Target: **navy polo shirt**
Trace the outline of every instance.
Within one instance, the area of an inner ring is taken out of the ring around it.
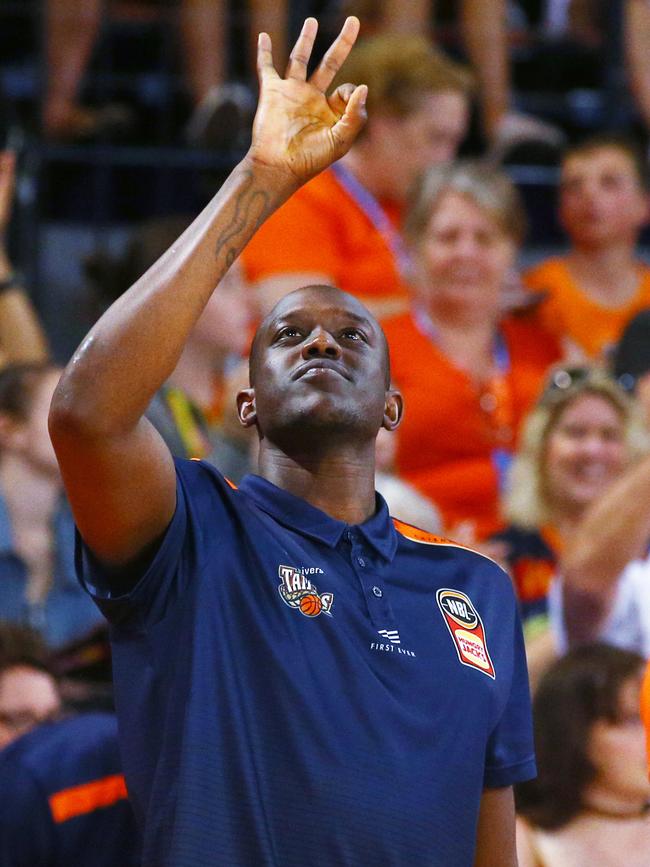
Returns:
[[[529,693],[521,632],[510,579],[489,559],[393,523],[380,496],[376,513],[362,525],[347,526],[258,476],[248,476],[236,491],[206,463],[177,460],[177,508],[153,562],[128,595],[113,596],[89,552],[78,546],[78,566],[82,580],[112,623],[113,662],[123,761],[130,797],[144,832],[143,867],[203,867],[207,864],[287,867],[403,865],[407,867],[470,867],[473,859],[479,802],[484,787],[502,787],[534,776]]]
[[[127,799],[119,754],[116,719],[112,714],[88,713],[40,726],[13,742],[0,753],[0,864],[4,867],[135,867],[140,863],[138,855],[138,834],[132,810]]]

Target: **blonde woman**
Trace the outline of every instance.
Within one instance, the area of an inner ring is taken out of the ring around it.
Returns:
[[[617,383],[598,367],[559,367],[551,372],[541,397],[524,425],[520,448],[512,464],[504,509],[509,526],[493,538],[504,544],[505,560],[520,599],[533,680],[537,672],[536,661],[541,665],[547,660],[554,642],[548,629],[548,594],[567,540],[574,534],[588,508],[626,468],[647,449],[647,437],[638,408]],[[588,612],[581,605],[580,615],[584,620]]]

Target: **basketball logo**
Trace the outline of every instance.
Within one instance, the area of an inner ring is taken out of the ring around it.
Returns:
[[[292,608],[297,609],[306,617],[315,618],[322,614],[330,616],[333,603],[333,593],[329,592],[320,593],[316,587],[303,572],[293,567],[282,565],[279,568],[279,575],[282,581],[278,588],[279,593],[285,604]]]
[[[314,617],[321,613],[322,607],[322,603],[320,597],[313,593],[311,593],[304,596],[300,599],[299,607],[302,614],[309,617]]]

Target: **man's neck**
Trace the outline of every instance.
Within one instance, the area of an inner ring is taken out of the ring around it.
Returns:
[[[361,448],[337,448],[332,453],[311,451],[298,455],[289,455],[264,439],[260,447],[259,474],[270,482],[307,502],[335,519],[351,524],[364,523],[375,511],[374,454],[374,444]]]
[[[575,248],[568,253],[566,259],[569,269],[582,290],[596,302],[613,307],[623,304],[632,298],[638,290],[640,277],[639,268],[639,261],[635,254],[635,249],[630,243],[625,242],[615,245],[609,245],[605,247]]]

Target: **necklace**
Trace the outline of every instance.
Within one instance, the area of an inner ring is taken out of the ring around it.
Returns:
[[[597,807],[587,806],[581,812],[602,817],[623,820],[641,818],[650,814],[650,801],[645,801],[641,807],[629,812],[620,812]]]

